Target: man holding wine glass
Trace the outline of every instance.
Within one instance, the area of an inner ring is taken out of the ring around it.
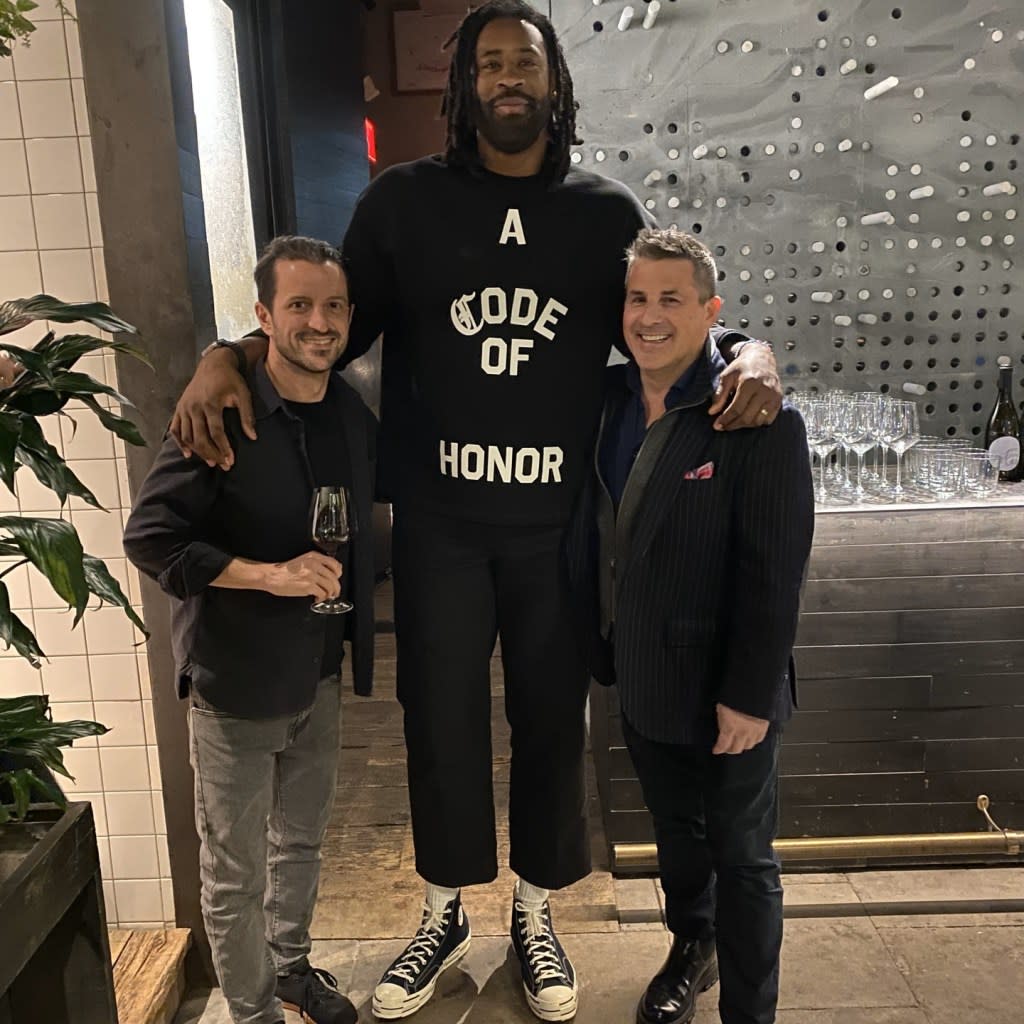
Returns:
[[[369,524],[373,492],[376,421],[353,389],[332,370],[347,345],[352,309],[340,253],[324,241],[283,236],[270,242],[256,267],[257,316],[269,342],[266,356],[248,372],[259,439],[247,439],[233,411],[224,419],[236,456],[229,474],[183,454],[168,437],[138,495],[123,536],[127,556],[171,596],[173,641],[180,697],[190,699],[191,762],[195,773],[203,915],[218,976],[234,1022],[281,1024],[287,1007],[314,1024],[352,1024],[358,1015],[329,973],[309,966],[310,924],[319,884],[320,848],[333,803],[339,745],[340,673],[344,639],[351,640],[355,690],[368,695],[372,682],[373,628],[373,552]]]

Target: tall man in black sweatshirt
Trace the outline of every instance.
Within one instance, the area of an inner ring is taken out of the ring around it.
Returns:
[[[356,310],[345,359],[359,356],[384,332],[381,463],[386,496],[394,505],[394,569],[399,698],[404,708],[411,808],[418,870],[428,884],[421,929],[387,971],[373,997],[373,1011],[383,1020],[409,1016],[431,997],[439,974],[467,950],[471,931],[460,901],[460,887],[494,880],[497,870],[490,734],[489,659],[500,634],[512,747],[509,817],[512,868],[518,874],[511,928],[529,1006],[541,1020],[570,1020],[577,1007],[576,975],[552,928],[547,892],[585,877],[590,867],[584,808],[584,712],[588,677],[574,638],[559,555],[562,533],[585,470],[601,406],[604,368],[612,345],[619,342],[626,248],[648,220],[636,197],[621,184],[570,167],[570,146],[577,143],[572,82],[551,23],[524,0],[490,0],[465,18],[459,30],[444,103],[449,125],[446,154],[389,169],[361,197],[344,242]],[[219,422],[223,406],[236,403],[250,432],[249,398],[229,352],[207,356],[178,406],[172,429],[185,449],[227,469],[233,457]],[[733,346],[721,343],[735,361],[712,408],[720,428],[768,424],[782,401],[773,359],[766,345]],[[244,358],[257,359],[262,342],[244,341]]]

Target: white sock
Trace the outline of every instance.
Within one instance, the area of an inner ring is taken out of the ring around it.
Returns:
[[[457,888],[448,888],[428,883],[426,890],[425,901],[434,913],[439,914],[443,912],[451,901],[458,895],[460,890]]]
[[[540,911],[549,898],[549,890],[533,886],[521,878],[517,878],[515,890],[515,898],[527,911]]]

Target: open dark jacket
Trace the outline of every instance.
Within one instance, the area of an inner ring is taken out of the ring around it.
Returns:
[[[634,464],[617,513],[594,463],[566,537],[567,564],[579,626],[593,676],[605,685],[617,684],[624,716],[637,731],[651,740],[682,744],[710,742],[715,736],[715,702],[757,717],[781,722],[790,716],[796,695],[791,653],[796,631],[801,589],[813,535],[814,515],[812,481],[803,421],[788,404],[769,428],[716,432],[707,410],[724,362],[710,336],[693,380],[682,401],[651,426]],[[609,368],[607,394],[597,453],[616,412],[630,397],[623,365]]]
[[[226,410],[225,426],[236,457],[229,472],[207,466],[199,458],[184,459],[173,440],[167,438],[139,492],[124,532],[124,548],[130,560],[175,599],[172,605],[172,642],[177,665],[179,696],[185,697],[191,685],[215,707],[246,718],[293,713],[311,705],[319,678],[339,671],[340,664],[322,664],[330,618],[311,611],[312,598],[278,597],[262,591],[209,587],[234,556],[264,562],[286,561],[313,549],[309,518],[314,483],[302,421],[290,412],[272,385],[262,361],[249,373],[258,440],[244,437],[236,410]],[[346,445],[355,522],[344,563],[348,596],[354,607],[341,624],[351,645],[354,689],[363,696],[371,693],[374,645],[372,506],[377,422],[349,383],[334,372],[325,399],[337,409],[337,440]]]

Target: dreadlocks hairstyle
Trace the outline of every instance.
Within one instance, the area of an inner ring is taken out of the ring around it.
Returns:
[[[476,168],[481,167],[472,110],[476,95],[475,54],[477,41],[484,26],[494,19],[507,18],[528,22],[539,30],[544,38],[553,94],[551,119],[548,128],[550,141],[545,155],[544,170],[552,181],[561,182],[570,168],[570,147],[583,141],[576,135],[576,112],[578,105],[574,99],[572,79],[562,49],[550,20],[525,0],[489,0],[467,14],[445,47],[455,44],[441,110],[447,121],[445,160],[449,165]]]

